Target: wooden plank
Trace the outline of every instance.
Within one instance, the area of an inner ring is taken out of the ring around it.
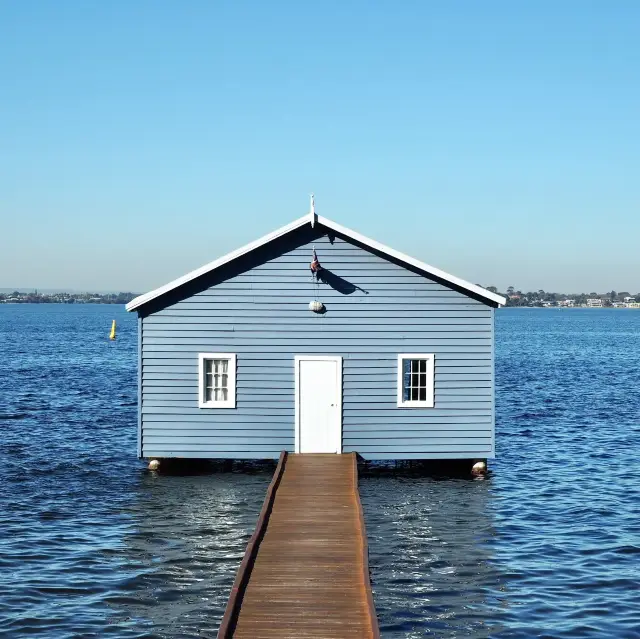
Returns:
[[[193,318],[194,321],[185,321],[182,316],[154,315],[145,318],[145,331],[160,330],[219,330],[220,326],[248,327],[264,325],[264,320],[268,317],[268,313],[256,314],[231,314],[222,310],[218,313]],[[403,317],[400,322],[404,331],[413,326],[418,327],[445,326],[449,327],[460,326],[479,326],[492,328],[491,318],[483,315],[469,317]],[[356,329],[360,327],[370,330],[377,326],[388,326],[389,321],[388,317],[367,317],[366,324],[360,316],[323,319],[323,326],[334,328],[340,327]],[[289,316],[269,318],[269,326],[286,326],[288,331],[291,328],[303,328],[307,330],[310,325],[317,326],[317,318],[311,315],[307,310],[305,315],[301,312],[294,317]]]
[[[359,638],[380,639],[369,577],[368,552],[364,520],[357,485],[357,456],[353,453],[344,455],[288,455],[280,481],[268,496],[263,509],[269,515],[261,516],[238,573],[218,636],[222,639],[230,638],[287,637]]]
[[[372,590],[370,576],[369,561],[368,540],[366,534],[366,528],[363,510],[358,488],[358,478],[357,457],[356,453],[352,453],[353,475],[353,481],[356,488],[356,497],[361,536],[362,558],[362,565],[363,579],[365,586],[367,601],[367,607],[370,619],[375,620],[375,623],[372,623],[373,637],[379,639],[380,636]]]
[[[269,337],[267,342],[246,340],[244,344],[239,336],[232,333],[216,337],[216,345],[227,352],[254,353],[259,356],[258,350],[265,353],[280,354],[284,357],[290,357],[289,352],[318,353],[323,354],[327,351],[335,350],[339,352],[348,351],[355,353],[376,353],[379,344],[379,350],[385,349],[389,353],[398,353],[405,344],[403,337],[394,337],[375,341],[376,346],[366,338],[352,338],[346,335],[341,338],[332,337],[326,342],[331,342],[331,348],[326,344],[315,344],[311,348],[308,337],[295,338],[284,336],[278,339]],[[475,336],[464,332],[461,337],[427,338],[411,339],[413,350],[422,349],[417,352],[431,352],[423,349],[440,347],[437,352],[477,352],[490,353],[490,332],[483,336]],[[210,348],[210,336],[192,339],[182,338],[168,340],[160,338],[143,338],[143,345],[146,353],[164,353],[182,352],[188,355]],[[258,347],[257,344],[266,344]]]
[[[490,451],[474,450],[461,451],[435,452],[429,452],[427,458],[424,452],[381,452],[361,451],[358,447],[358,455],[366,460],[371,460],[380,461],[387,460],[391,461],[406,460],[418,460],[425,461],[442,459],[443,460],[463,459],[470,460],[476,457],[491,459],[495,459],[495,451],[492,447]],[[345,450],[349,447],[345,446]]]
[[[255,530],[249,542],[244,556],[235,579],[219,630],[218,637],[222,638],[231,637],[240,607],[241,598],[250,575],[250,570],[258,550],[259,544],[263,537],[272,509],[275,498],[275,493],[283,474],[288,453],[282,451],[275,472],[266,494],[264,502],[259,515]]]
[[[363,327],[356,325],[349,327],[326,324],[318,326],[300,325],[278,325],[276,330],[265,330],[264,324],[256,324],[250,326],[242,324],[232,324],[218,325],[214,328],[200,327],[182,327],[178,328],[145,330],[144,339],[150,343],[164,343],[168,340],[184,340],[176,343],[186,344],[204,339],[217,339],[230,336],[226,333],[233,333],[233,339],[257,340],[283,339],[290,335],[293,340],[299,334],[298,340],[306,338],[310,330],[315,330],[321,333],[324,338],[334,340],[338,343],[342,340],[349,339],[384,340],[389,337],[389,331],[381,324],[376,331],[370,327]],[[461,325],[447,326],[438,325],[432,331],[424,326],[411,327],[405,326],[395,326],[394,341],[409,339],[413,341],[443,338],[452,339],[485,338],[491,334],[490,326]]]
[[[194,375],[191,379],[156,379],[152,375],[144,378],[144,394],[161,393],[171,399],[171,394],[181,394],[195,396],[197,401],[198,383]],[[248,380],[243,375],[243,380],[236,383],[236,387],[250,390],[255,395],[266,395],[270,396],[279,394],[292,395],[295,387],[292,379],[271,379],[273,378]],[[492,394],[489,382],[463,380],[456,382],[435,380],[435,389],[442,394],[449,395],[461,394],[472,395]],[[375,380],[371,381],[365,380],[359,382],[351,379],[348,384],[344,383],[343,388],[357,391],[360,396],[379,396],[382,389],[389,391],[389,382]],[[392,387],[391,392],[396,391]],[[256,385],[261,382],[260,386]]]
[[[388,321],[394,318],[404,320],[410,318],[432,318],[438,320],[447,320],[451,318],[486,318],[490,309],[480,306],[464,310],[443,308],[440,306],[424,308],[417,310],[411,307],[399,309],[392,307],[387,309],[367,310],[367,317],[378,318],[383,318]],[[266,301],[262,303],[255,302],[251,305],[226,305],[222,308],[217,309],[220,318],[261,318],[266,319],[273,316],[272,311],[277,310],[277,303],[270,303]],[[195,324],[212,316],[211,307],[201,303],[198,308],[178,308],[171,306],[156,312],[152,317],[156,318],[165,317],[175,318],[179,322],[187,321],[182,318],[190,318]],[[308,309],[301,304],[293,306],[289,305],[278,310],[287,310],[286,315],[280,316],[290,319],[311,319]],[[362,312],[356,308],[346,307],[336,319],[339,321],[352,319],[362,323]],[[328,317],[322,321],[334,322]]]
[[[372,397],[363,396],[343,401],[344,411],[360,411],[363,405],[367,410],[381,410],[388,409],[397,410],[397,397],[384,396]],[[489,408],[491,403],[491,395],[484,397],[467,397],[464,393],[459,396],[448,396],[440,397],[437,393],[435,405],[439,408],[480,409]],[[161,393],[154,397],[144,393],[143,398],[145,407],[181,408],[192,409],[197,402],[197,397],[190,397],[186,395],[182,395],[176,398],[171,398]],[[291,402],[291,396],[269,396],[270,401],[264,400],[263,396],[257,395],[250,400],[243,398],[242,403],[238,402],[238,408],[248,408],[254,405],[258,405],[268,410],[289,409]]]

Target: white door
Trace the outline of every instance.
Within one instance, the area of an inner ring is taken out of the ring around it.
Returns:
[[[342,358],[333,356],[295,356],[296,398],[296,419],[295,450],[299,453],[341,453],[342,449]]]

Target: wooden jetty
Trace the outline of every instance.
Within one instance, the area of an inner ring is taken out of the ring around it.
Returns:
[[[324,638],[380,638],[370,583],[367,541],[357,478],[356,454],[288,454],[283,452],[270,485],[255,529],[237,574],[218,634],[218,639],[239,638],[258,639],[276,637],[281,639]]]

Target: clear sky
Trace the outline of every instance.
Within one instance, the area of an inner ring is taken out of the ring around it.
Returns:
[[[144,291],[159,286],[308,212],[308,193],[315,191],[318,213],[461,277],[485,285],[552,290],[640,290],[640,3],[636,0],[326,0],[322,1],[98,0],[0,2],[0,286]]]

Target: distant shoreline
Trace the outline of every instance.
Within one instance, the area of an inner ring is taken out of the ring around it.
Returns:
[[[581,306],[573,306],[569,307],[565,306],[506,306],[500,307],[501,309],[518,310],[561,310],[565,311],[580,310],[592,310],[596,311],[609,310],[625,310],[635,311],[640,310],[640,308],[632,307],[623,307],[603,306],[599,307]]]
[[[125,305],[129,302],[110,301],[98,302],[100,301],[82,302],[61,302],[57,301],[49,302],[13,302],[0,301],[0,305],[11,306],[20,306],[33,305],[37,306],[42,305],[60,305],[64,306],[77,305],[83,306],[90,305]]]
[[[15,290],[13,292],[7,293],[0,293],[0,304],[127,304],[138,295],[130,292],[106,293],[102,294],[93,292],[77,293],[62,292],[56,293],[40,293],[36,290],[28,293]]]
[[[0,305],[9,306],[22,306],[59,305],[63,306],[78,305],[82,306],[95,305],[116,305],[125,306],[129,302],[111,301],[91,301],[71,302],[49,301],[42,301],[38,302],[32,301],[18,301],[0,301]],[[551,310],[574,311],[578,310],[601,311],[605,310],[628,311],[640,311],[640,308],[632,307],[595,307],[583,306],[565,307],[557,306],[553,307],[537,306],[501,306],[498,310]]]
[[[51,306],[53,305],[62,306],[126,306],[128,302],[0,302],[0,306],[44,306],[42,305]]]

